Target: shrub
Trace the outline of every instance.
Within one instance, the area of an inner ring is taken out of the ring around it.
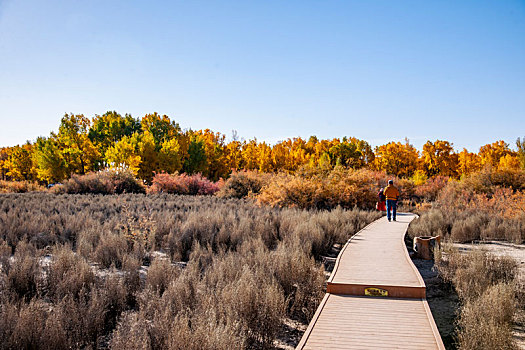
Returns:
[[[162,173],[155,175],[152,181],[152,185],[148,189],[148,193],[164,193],[190,195],[212,195],[219,191],[219,190],[223,182],[212,182],[200,174],[189,175],[185,174],[175,174],[173,175]]]
[[[4,267],[7,277],[7,283],[6,290],[16,298],[28,300],[32,299],[37,293],[37,291],[42,284],[41,272],[36,251],[31,245],[22,242],[18,246],[12,261],[8,265]]]
[[[377,200],[377,193],[382,182],[386,183],[387,179],[384,174],[363,169],[359,170],[347,169],[337,167],[327,174],[320,173],[308,174],[308,176],[291,175],[282,173],[274,176],[257,197],[260,203],[281,207],[296,207],[302,209],[330,209],[340,206],[344,208],[352,208],[356,206],[365,209],[373,209]]]
[[[458,322],[459,331],[458,334],[458,344],[460,349],[473,350],[514,349],[518,348],[513,340],[512,327],[514,314],[516,309],[514,299],[514,287],[504,283],[500,283],[489,287],[479,298],[467,302],[462,308]]]
[[[258,194],[261,190],[269,181],[271,175],[267,174],[250,171],[245,171],[232,173],[221,188],[217,195],[223,198],[241,198],[250,197]]]
[[[458,294],[462,305],[457,322],[457,341],[460,349],[516,349],[512,334],[513,317],[516,311],[516,305],[515,301],[517,286],[515,278],[518,270],[517,262],[509,257],[498,257],[481,250],[476,250],[470,253],[461,253],[456,250],[451,250],[442,255],[437,261],[437,267],[440,275],[443,280],[452,284]]]
[[[20,193],[31,192],[44,191],[44,187],[34,182],[26,181],[10,181],[0,180],[0,193]]]
[[[90,290],[95,281],[95,277],[88,263],[82,257],[75,255],[69,247],[66,246],[55,249],[49,269],[47,281],[48,283],[48,295],[58,302],[68,294],[76,298],[80,296],[81,291]]]
[[[481,250],[476,250],[468,254],[463,254],[457,251],[453,251],[449,253],[446,259],[442,259],[438,264],[438,270],[441,276],[444,280],[452,283],[460,297],[465,300],[471,300],[479,297],[489,287],[501,283],[509,283],[513,282],[516,275],[518,266],[515,260],[509,257],[498,257]]]
[[[103,266],[107,268],[113,265],[118,268],[121,268],[124,258],[128,251],[128,244],[126,238],[122,235],[115,234],[111,233],[103,233],[100,237],[100,241],[94,253],[95,260]]]
[[[146,281],[146,286],[150,288],[160,295],[162,295],[172,281],[178,276],[179,268],[172,266],[169,260],[157,258],[153,262],[149,268]]]
[[[447,185],[449,178],[442,176],[436,176],[436,177],[428,179],[420,185],[415,187],[414,191],[414,195],[425,201],[435,201],[437,198],[441,190]]]
[[[51,348],[55,349],[104,347],[131,348],[146,346],[153,348],[266,348],[271,346],[286,316],[305,323],[314,312],[324,292],[324,271],[320,260],[337,244],[343,243],[355,232],[382,214],[357,210],[307,211],[261,207],[248,200],[225,199],[214,196],[183,196],[166,194],[140,195],[106,195],[0,194],[0,257],[2,264],[0,275],[0,336],[7,341],[0,342],[0,348]],[[28,310],[34,313],[36,321],[26,320]],[[51,260],[43,256],[51,252]]]
[[[63,193],[74,194],[85,194],[89,193],[94,194],[111,194],[134,193],[145,193],[145,188],[134,176],[129,170],[123,170],[117,171],[109,169],[97,172],[89,173],[85,175],[79,175],[73,174],[70,179],[59,185],[53,187],[53,192],[59,194]]]

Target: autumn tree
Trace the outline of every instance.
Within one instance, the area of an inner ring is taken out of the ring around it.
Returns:
[[[172,120],[166,115],[161,116],[155,112],[156,113],[146,115],[142,118],[141,122],[141,128],[144,133],[148,132],[152,135],[154,143],[159,149],[164,142],[173,138],[177,138],[181,131],[179,124]]]
[[[14,180],[35,180],[35,170],[33,166],[33,146],[28,142],[21,146],[18,145],[12,148],[8,158],[4,165],[7,169],[7,176]]]
[[[8,173],[7,162],[9,157],[10,149],[9,147],[4,147],[0,148],[0,179],[2,180],[6,180],[7,178],[7,171]]]
[[[227,144],[225,150],[225,155],[227,167],[230,170],[236,170],[241,169],[243,165],[242,150],[243,143],[235,138]]]
[[[462,176],[466,176],[472,173],[480,170],[482,166],[481,164],[481,160],[480,156],[475,153],[470,152],[464,148],[458,155],[458,173]]]
[[[66,114],[61,120],[57,137],[61,151],[66,167],[68,174],[78,173],[79,174],[84,174],[89,171],[96,170],[101,160],[101,155],[88,137],[88,133],[90,126],[90,120],[82,115]]]
[[[360,154],[358,159],[354,160],[352,167],[356,168],[360,168],[365,167],[371,164],[374,160],[375,156],[372,148],[368,142],[352,137],[347,140],[353,144],[355,144],[357,150]]]
[[[220,133],[215,133],[208,129],[200,130],[195,133],[195,137],[202,141],[204,147],[206,159],[206,166],[203,171],[203,175],[215,181],[220,178],[224,178],[229,174],[230,170],[228,166],[228,160],[226,157],[225,135]]]
[[[520,161],[517,155],[507,154],[505,156],[501,157],[498,166],[498,170],[516,170],[520,168]]]
[[[257,139],[253,139],[248,141],[248,142],[243,144],[242,151],[242,155],[244,167],[245,170],[253,170],[258,169],[258,150]]]
[[[159,152],[159,166],[160,170],[168,173],[172,173],[179,172],[182,168],[182,161],[180,153],[180,145],[178,139],[172,138],[173,139],[164,141]]]
[[[423,146],[422,159],[424,170],[429,177],[438,175],[454,177],[458,177],[458,169],[459,159],[453,148],[451,143],[447,141],[437,140],[435,142],[427,141]]]
[[[493,143],[482,146],[479,151],[479,154],[481,161],[482,166],[486,165],[490,165],[495,168],[497,168],[499,164],[501,158],[506,156],[508,154],[513,155],[514,152],[510,149],[508,144],[502,140],[500,140]]]
[[[118,141],[108,148],[105,154],[105,159],[108,165],[112,168],[124,167],[128,168],[137,176],[140,169],[141,160],[141,156],[139,155],[138,146],[140,138],[140,134],[137,132],[130,136],[124,136]]]
[[[342,166],[348,166],[352,167],[357,165],[358,161],[361,156],[361,152],[357,149],[357,145],[353,143],[349,143],[345,137],[342,142],[336,144],[330,148],[329,153],[332,160],[335,160],[336,164]]]
[[[384,171],[390,174],[402,177],[410,177],[417,168],[417,164],[419,155],[419,152],[406,140],[404,144],[400,142],[391,142],[387,144],[376,147],[375,151],[374,168],[377,170]]]
[[[262,172],[269,172],[273,171],[272,154],[272,148],[264,142],[263,142],[258,145],[258,151],[257,155],[258,163],[258,170]]]

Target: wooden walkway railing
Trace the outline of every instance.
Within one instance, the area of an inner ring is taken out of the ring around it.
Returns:
[[[396,222],[390,222],[384,217],[372,223],[351,238],[343,248],[338,257],[333,271],[328,281],[326,294],[296,349],[445,349],[425,297],[425,284],[409,256],[404,243],[404,238],[408,225],[416,215],[399,213]]]

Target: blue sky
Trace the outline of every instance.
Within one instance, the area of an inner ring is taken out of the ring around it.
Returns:
[[[464,147],[472,151],[487,143],[502,139],[514,146],[516,138],[525,136],[525,1],[282,1],[114,1],[108,0],[28,1],[0,0],[0,146],[22,143],[57,129],[60,119],[66,111],[90,116],[112,110],[138,117],[153,111],[168,115],[184,128],[208,128],[230,135],[233,129],[244,139],[256,137],[272,143],[290,137],[315,135],[321,138],[352,136],[367,140],[374,146],[408,137],[418,149],[426,140],[447,139],[459,150]]]

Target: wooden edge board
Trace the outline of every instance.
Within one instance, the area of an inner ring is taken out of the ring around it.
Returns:
[[[422,300],[424,307],[425,311],[431,327],[433,333],[436,340],[436,344],[437,344],[439,350],[445,350],[445,347],[438,329],[427,301],[428,300],[424,299]]]
[[[316,324],[319,317],[327,302],[330,295],[329,293],[326,293],[309,324],[298,345],[297,344],[296,350],[300,350],[303,349],[312,331]]]
[[[403,298],[426,298],[426,287],[424,286],[385,285],[375,284],[366,285],[364,284],[358,284],[338,283],[328,282],[327,287],[327,293],[345,295],[365,296],[365,289],[370,288],[376,288],[382,290],[386,290],[388,293],[388,297]]]
[[[409,223],[408,227],[407,225],[407,230],[405,230],[405,234],[402,237],[402,244],[405,257],[408,263],[411,267],[417,277],[419,282],[420,282],[420,285],[425,287],[426,289],[426,285],[423,279],[418,270],[411,259],[407,249],[405,245],[405,241],[404,240],[408,230]],[[417,219],[419,216],[416,214],[412,214],[415,215]]]

